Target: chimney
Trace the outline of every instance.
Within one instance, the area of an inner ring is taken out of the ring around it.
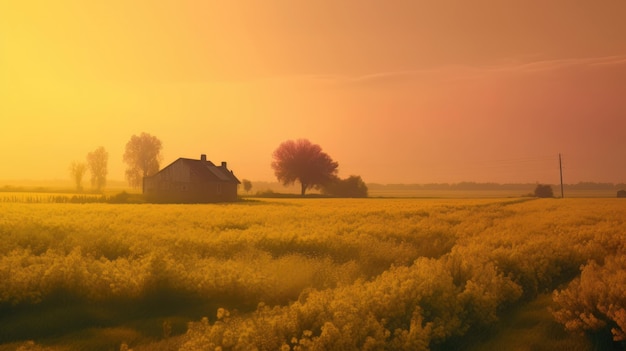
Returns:
[[[223,168],[227,168],[227,162],[223,161],[222,160],[221,165]]]
[[[200,160],[205,162],[207,161],[206,156],[206,154],[201,154]]]

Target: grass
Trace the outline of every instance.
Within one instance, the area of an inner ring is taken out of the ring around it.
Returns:
[[[470,346],[461,348],[458,350],[473,351],[497,351],[501,350],[520,351],[590,351],[594,349],[590,339],[583,335],[574,335],[565,331],[562,325],[555,322],[549,310],[553,303],[550,294],[541,294],[533,301],[512,308],[505,313],[499,322],[481,334],[475,335],[473,340],[469,341]]]

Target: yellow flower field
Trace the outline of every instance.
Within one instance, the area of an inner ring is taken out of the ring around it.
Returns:
[[[589,349],[592,342],[605,339],[623,346],[626,327],[626,203],[619,199],[264,199],[217,205],[86,204],[62,203],[0,203],[0,343],[0,350],[134,349],[185,350],[474,350],[497,334],[498,324],[547,296],[553,296],[544,313],[560,332],[559,340],[536,340],[550,349]],[[586,333],[583,339],[576,332]]]

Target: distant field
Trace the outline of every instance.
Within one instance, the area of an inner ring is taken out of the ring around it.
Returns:
[[[469,183],[465,182],[456,184],[368,184],[370,197],[431,198],[506,198],[525,197],[533,193],[536,184],[517,184]],[[92,196],[87,184],[84,192],[77,193],[73,184],[67,180],[39,181],[20,181],[0,180],[0,201],[11,201],[11,196],[20,198],[29,197],[36,195],[48,199],[54,196]],[[617,190],[626,189],[626,184],[581,183],[577,184],[565,184],[565,198],[615,198]],[[254,197],[260,195],[276,194],[299,195],[301,190],[298,184],[284,186],[277,182],[266,182],[261,181],[252,183],[252,189],[246,193],[240,185],[238,191],[239,195],[245,197]],[[142,189],[129,188],[127,183],[123,181],[109,181],[104,192],[104,196],[111,196],[122,192],[133,193],[140,193]],[[559,185],[552,185],[555,197],[561,197]],[[308,190],[307,194],[319,194],[319,190]]]
[[[622,324],[626,301],[618,288],[626,286],[626,202],[622,199],[551,199],[507,198],[461,199],[315,199],[251,199],[233,204],[191,205],[32,203],[0,203],[0,350],[121,350],[127,346],[135,350],[262,350],[591,350],[619,338],[626,326]],[[564,324],[572,331],[587,331],[586,337],[565,331]]]
[[[78,201],[87,202],[91,200],[102,198],[102,194],[79,194],[67,192],[25,192],[21,191],[17,192],[12,192],[6,191],[4,192],[0,192],[0,202],[11,203],[53,203]]]
[[[437,190],[431,189],[425,190],[417,189],[413,190],[409,189],[395,190],[382,189],[380,190],[369,190],[369,197],[400,198],[451,198],[449,199],[460,198],[519,198],[529,194],[518,190]]]
[[[424,190],[383,190],[369,190],[369,197],[404,197],[427,198],[512,198],[529,196],[533,192],[533,188],[527,191],[517,190],[436,190],[432,189]],[[612,198],[616,197],[616,192],[612,190],[570,190],[564,194],[566,198]],[[560,198],[560,191],[556,191],[554,196]]]
[[[534,193],[534,185],[529,185],[525,187],[496,189],[450,189],[446,188],[436,189],[405,186],[401,186],[397,188],[390,186],[370,186],[369,197],[404,197],[427,198],[507,198],[526,197]],[[563,192],[566,198],[616,198],[616,190],[612,189],[567,189]],[[561,195],[559,187],[553,187],[554,196],[560,198]]]

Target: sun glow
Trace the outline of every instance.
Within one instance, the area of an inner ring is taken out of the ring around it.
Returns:
[[[485,172],[474,166],[480,160],[512,159],[563,152],[570,165],[568,181],[624,181],[625,166],[613,161],[624,158],[623,139],[618,131],[625,128],[623,91],[626,78],[626,46],[613,34],[625,32],[622,3],[589,7],[564,1],[562,6],[533,4],[516,0],[509,4],[467,8],[467,4],[365,4],[356,1],[297,4],[277,0],[262,4],[181,1],[155,4],[149,1],[93,3],[66,1],[53,2],[7,1],[0,3],[0,119],[0,158],[4,159],[0,179],[38,179],[67,178],[67,164],[102,145],[110,152],[111,179],[123,179],[122,148],[131,135],[148,131],[163,140],[165,162],[206,153],[213,159],[227,159],[241,177],[272,181],[271,152],[284,140],[306,138],[321,145],[339,164],[340,175],[360,174],[367,182],[457,182],[461,181],[534,182],[554,179],[517,178]]]

